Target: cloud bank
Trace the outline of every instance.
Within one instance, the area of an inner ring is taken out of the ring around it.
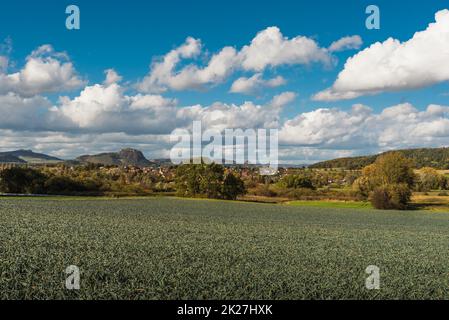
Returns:
[[[204,67],[200,67],[194,64],[187,65],[178,70],[178,66],[183,60],[197,58],[203,50],[201,40],[188,37],[184,44],[171,51],[151,65],[149,74],[136,86],[142,93],[161,93],[170,90],[177,91],[193,89],[200,89],[222,83],[237,70],[249,71],[258,73],[253,77],[259,78],[261,73],[268,68],[273,68],[285,65],[309,65],[313,63],[319,63],[326,66],[332,65],[334,59],[328,49],[320,47],[316,41],[304,36],[298,36],[290,39],[284,36],[278,27],[270,27],[257,34],[250,44],[245,46],[239,51],[232,47],[225,47],[211,57]],[[232,92],[249,93],[249,89],[241,89],[244,80],[242,77],[233,87]],[[255,90],[256,84],[266,85],[266,82],[257,82],[255,78],[251,78],[245,82],[252,81],[250,90]],[[333,46],[339,46],[341,50],[351,46],[341,43]],[[282,81],[277,79],[272,82],[272,86]]]
[[[407,90],[425,87],[449,80],[449,10],[443,10],[436,13],[434,23],[429,24],[426,30],[416,33],[410,40],[403,42],[396,39],[390,38],[383,42],[378,42],[358,53],[347,61],[342,72],[338,76],[332,87],[318,93],[313,98],[318,101],[332,101],[357,98],[361,96],[401,90]]]

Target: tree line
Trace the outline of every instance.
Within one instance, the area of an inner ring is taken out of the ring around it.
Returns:
[[[243,180],[236,174],[228,170],[224,166],[215,164],[200,164],[196,165],[182,165],[176,168],[172,178],[170,169],[164,174],[156,174],[136,168],[130,169],[123,169],[114,167],[106,168],[96,165],[89,165],[69,170],[64,167],[47,168],[43,169],[16,167],[10,168],[0,171],[0,192],[12,194],[37,194],[60,195],[101,195],[107,193],[145,194],[160,191],[164,192],[176,191],[177,195],[185,197],[203,197],[217,199],[236,200],[238,196],[245,194],[246,190]]]
[[[173,194],[183,197],[199,197],[215,199],[235,200],[244,195],[264,201],[268,198],[273,198],[275,202],[290,200],[340,200],[371,201],[375,208],[384,209],[408,209],[413,191],[428,192],[432,190],[442,190],[441,195],[447,194],[445,190],[449,190],[449,177],[430,167],[422,168],[416,171],[414,162],[399,152],[390,152],[376,158],[374,162],[360,170],[293,168],[280,168],[278,174],[271,176],[260,176],[258,168],[237,166],[227,167],[217,164],[188,164],[166,168],[149,168],[106,166],[89,164],[84,166],[70,167],[59,165],[31,168],[16,167],[0,170],[0,192],[21,194],[78,195],[141,195],[153,193]]]

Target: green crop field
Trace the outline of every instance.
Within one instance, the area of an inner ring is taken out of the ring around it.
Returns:
[[[169,198],[113,200],[59,199],[12,199],[0,198],[0,299],[333,299],[426,298],[449,299],[449,213],[433,213],[416,211],[400,212],[375,211],[368,208],[342,208],[297,206],[175,199]],[[65,268],[70,265],[77,265],[81,271],[81,288],[78,292],[65,289]],[[373,264],[380,268],[380,290],[365,289],[366,267]]]

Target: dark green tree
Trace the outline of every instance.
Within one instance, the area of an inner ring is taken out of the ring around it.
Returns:
[[[239,195],[242,195],[246,193],[245,186],[243,180],[242,180],[231,173],[228,173],[225,178],[224,180],[223,187],[223,195],[224,199],[229,200],[236,200]]]
[[[45,183],[44,188],[45,186],[45,192],[49,194],[57,194],[61,195],[88,191],[84,184],[74,180],[69,177],[63,176],[53,176],[48,179]]]
[[[26,168],[14,167],[16,168],[12,168],[4,170],[0,173],[0,191],[5,193],[26,194],[39,194],[45,192],[44,185],[46,180],[46,176],[37,170]]]
[[[307,189],[314,189],[314,186],[312,181],[308,176],[304,175],[300,174],[302,175],[288,175],[282,178],[280,182],[280,185],[285,188],[292,189],[304,188]]]
[[[225,167],[214,163],[210,164],[201,163],[203,164],[187,164],[179,166],[176,171],[175,187],[179,196],[188,197],[205,197],[213,199],[236,199],[238,195],[243,194],[245,189],[243,181],[230,173],[225,176]]]

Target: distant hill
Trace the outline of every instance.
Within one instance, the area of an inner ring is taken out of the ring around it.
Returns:
[[[0,154],[0,163],[26,163],[25,161],[19,158],[12,155],[6,154]]]
[[[85,155],[77,158],[76,160],[82,163],[87,163],[109,165],[115,165],[119,166],[123,165],[142,166],[149,166],[153,164],[153,163],[146,159],[141,151],[133,149],[124,149],[117,153],[105,153],[94,155]]]
[[[53,163],[61,162],[62,160],[48,155],[34,152],[30,150],[19,150],[15,151],[5,152],[0,152],[0,163],[20,163],[24,164],[26,163],[30,164]]]
[[[403,154],[404,156],[413,160],[417,168],[428,167],[433,167],[439,169],[449,169],[449,148],[422,148],[420,149],[414,149],[400,150],[396,151]],[[377,158],[381,155],[388,153],[387,152],[376,155],[357,157],[341,158],[317,163],[308,167],[313,168],[340,168],[352,170],[360,169],[375,162]]]

